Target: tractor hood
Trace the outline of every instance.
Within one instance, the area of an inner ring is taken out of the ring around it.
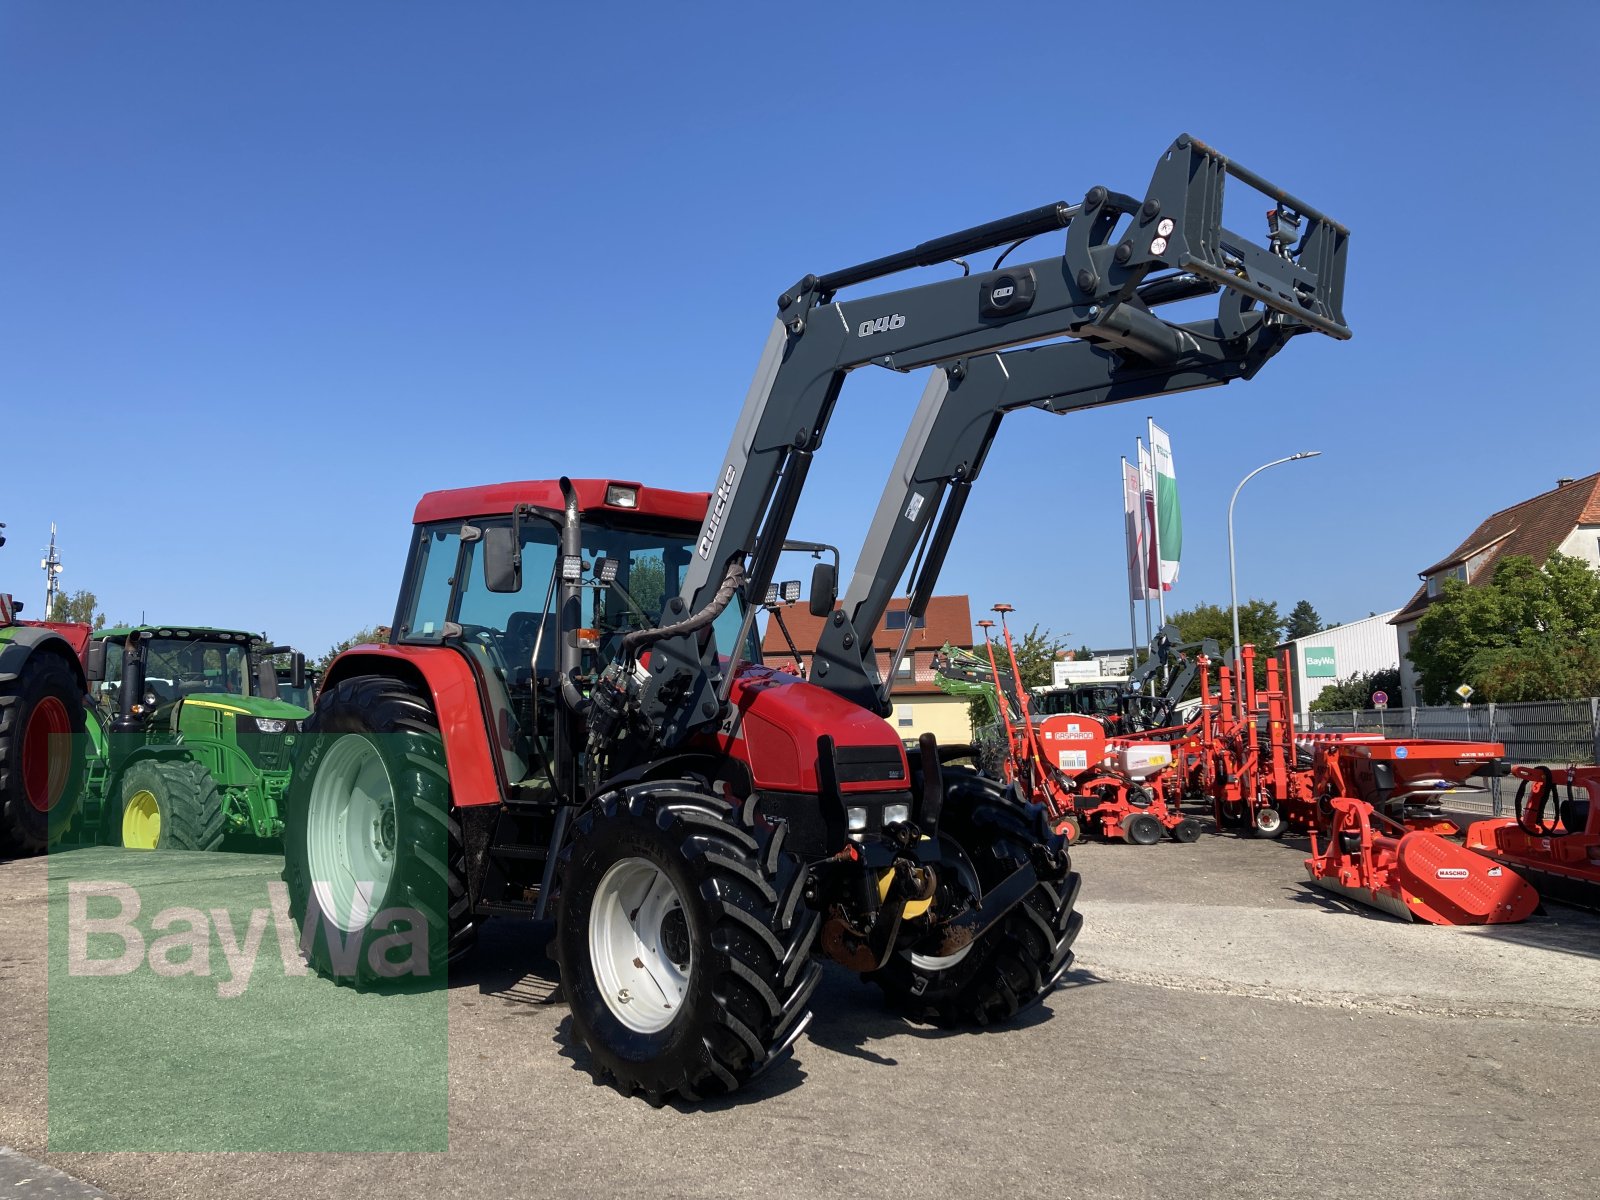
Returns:
[[[755,789],[818,793],[818,739],[825,734],[834,740],[840,788],[844,793],[909,789],[909,774],[903,743],[889,723],[827,690],[770,667],[747,663],[740,668],[730,693],[731,718],[717,734],[720,750],[748,764]]]
[[[281,700],[261,697],[248,697],[223,693],[198,693],[184,697],[182,703],[186,706],[217,709],[226,712],[260,718],[299,721],[311,715],[308,710]]]

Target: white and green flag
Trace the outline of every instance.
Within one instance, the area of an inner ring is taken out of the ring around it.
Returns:
[[[1182,542],[1182,519],[1170,441],[1167,433],[1151,421],[1148,427],[1155,471],[1156,544],[1159,550],[1159,573],[1161,590],[1169,592],[1178,579]]]

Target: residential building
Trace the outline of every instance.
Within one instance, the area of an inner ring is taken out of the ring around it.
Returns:
[[[925,617],[913,624],[905,653],[892,680],[890,696],[894,706],[888,719],[906,741],[915,741],[924,732],[932,732],[941,744],[968,743],[972,737],[967,699],[944,694],[934,681],[934,657],[946,644],[971,650],[974,630],[967,595],[931,597]],[[768,616],[762,642],[763,660],[779,669],[808,671],[825,619],[813,616],[805,605],[789,605],[781,610],[783,623],[794,643],[793,651],[776,618]],[[907,632],[907,601],[904,597],[891,600],[883,619],[870,637],[876,650],[880,678],[888,669],[890,654]]]
[[[1526,556],[1541,566],[1554,551],[1584,560],[1600,570],[1600,472],[1580,479],[1560,478],[1555,488],[1486,517],[1451,553],[1419,573],[1422,583],[1409,602],[1390,620],[1398,632],[1403,700],[1408,705],[1417,703],[1417,674],[1407,656],[1418,620],[1441,594],[1444,581],[1453,577],[1473,587],[1492,579],[1496,565],[1508,556]]]

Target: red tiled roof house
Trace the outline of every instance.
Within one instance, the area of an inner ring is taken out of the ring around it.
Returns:
[[[914,627],[890,690],[894,707],[888,719],[905,740],[913,741],[924,732],[932,732],[941,744],[965,743],[972,740],[967,699],[943,694],[934,682],[933,657],[946,643],[969,650],[973,644],[969,597],[963,595],[931,597],[924,621]],[[826,619],[813,616],[803,604],[783,607],[783,620],[799,654],[799,665],[776,620],[768,616],[762,642],[763,660],[780,670],[809,665]],[[880,677],[887,671],[890,655],[907,631],[906,598],[892,599],[881,623],[872,633]]]
[[[1390,622],[1398,628],[1403,699],[1407,706],[1418,703],[1417,675],[1408,657],[1410,640],[1422,615],[1441,593],[1444,580],[1455,578],[1473,586],[1490,580],[1498,563],[1507,556],[1527,556],[1540,566],[1554,552],[1585,560],[1600,571],[1600,472],[1581,479],[1563,479],[1551,490],[1490,515],[1448,555],[1419,573],[1423,584]]]

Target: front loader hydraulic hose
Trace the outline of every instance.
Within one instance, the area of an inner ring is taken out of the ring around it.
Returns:
[[[745,570],[742,562],[737,559],[731,561],[719,589],[707,605],[679,622],[650,629],[636,630],[624,636],[621,643],[621,658],[633,658],[641,650],[666,638],[695,633],[709,626],[722,614],[745,581]]]

